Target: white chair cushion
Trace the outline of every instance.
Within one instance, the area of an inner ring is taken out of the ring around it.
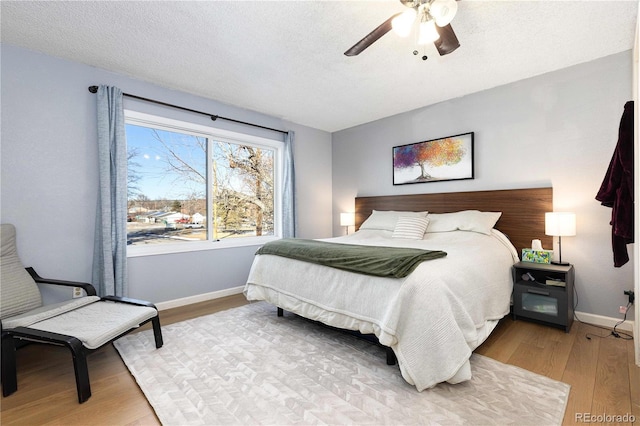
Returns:
[[[1,320],[4,330],[19,327],[27,327],[37,322],[42,321],[89,304],[100,300],[99,296],[89,296],[80,298],[68,300],[59,303],[47,305],[29,311],[25,313]]]
[[[138,327],[141,323],[156,316],[158,312],[154,308],[107,301],[100,301],[31,325],[30,328],[73,336],[81,340],[84,346],[89,349],[95,349],[99,347],[132,328]]]
[[[0,320],[9,317],[40,307],[42,304],[41,294],[37,285],[33,279],[25,269],[18,256],[16,244],[16,231],[14,226],[10,224],[1,224],[0,230]]]

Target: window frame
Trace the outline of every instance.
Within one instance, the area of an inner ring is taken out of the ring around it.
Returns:
[[[127,257],[134,257],[219,249],[262,245],[268,242],[282,238],[282,193],[284,154],[284,142],[276,140],[212,127],[131,110],[124,109],[125,124],[154,128],[167,131],[178,132],[207,138],[206,166],[207,170],[206,196],[207,210],[207,240],[188,242],[181,244],[169,243],[134,246],[127,246]],[[210,178],[213,159],[211,154],[214,141],[251,145],[258,148],[274,150],[274,231],[273,235],[233,238],[218,240],[213,239],[212,217],[209,204],[213,190]]]

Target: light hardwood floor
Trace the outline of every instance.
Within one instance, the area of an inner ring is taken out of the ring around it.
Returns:
[[[633,364],[633,342],[611,337],[595,337],[611,335],[608,331],[581,323],[575,322],[570,333],[533,323],[504,318],[486,342],[476,352],[502,362],[514,365],[567,383],[572,386],[563,424],[577,424],[576,414],[589,413],[593,416],[600,415],[633,414],[640,423],[640,368]],[[84,404],[78,405],[71,356],[64,348],[33,345],[21,349],[18,354],[18,392],[1,400],[0,423],[4,425],[159,425],[154,412],[112,345],[106,347],[91,355],[88,361],[93,396]],[[246,303],[243,295],[238,295],[161,312],[161,320],[164,325],[239,306]]]

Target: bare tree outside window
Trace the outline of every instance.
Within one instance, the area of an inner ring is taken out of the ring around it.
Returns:
[[[214,146],[213,164],[214,184],[213,191],[215,214],[225,230],[230,230],[234,229],[236,234],[244,234],[248,232],[256,236],[273,235],[273,206],[274,202],[273,193],[273,151],[255,147],[224,142],[216,142]]]
[[[212,136],[189,134],[129,123],[126,127],[127,132],[129,171],[128,208],[128,244],[135,245],[210,240],[256,236],[274,235],[274,201],[275,149],[227,140],[220,140]],[[207,171],[207,155],[210,155],[210,167]]]

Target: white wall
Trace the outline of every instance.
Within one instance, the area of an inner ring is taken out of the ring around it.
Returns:
[[[34,266],[42,276],[90,282],[91,276],[97,180],[96,115],[95,96],[86,89],[91,85],[106,84],[120,87],[124,92],[262,125],[296,132],[295,154],[300,237],[310,238],[331,237],[331,137],[329,133],[188,94],[171,90],[85,65],[55,58],[1,43],[1,56],[1,180],[0,221],[16,224],[18,232],[18,249],[24,264]],[[245,283],[256,246],[177,254],[129,258],[129,282],[130,296],[158,303],[240,286]],[[209,126],[212,122],[208,118],[125,98],[125,108],[180,119],[190,119]],[[219,121],[215,125],[229,130],[244,131],[266,137],[282,137],[271,132]],[[59,295],[51,293],[48,297],[53,298]]]
[[[632,52],[628,51],[591,62],[463,97],[338,132],[333,134],[333,231],[336,236],[345,232],[339,225],[338,216],[341,211],[353,211],[355,196],[419,193],[428,193],[554,186],[554,210],[577,212],[577,236],[563,238],[563,259],[576,265],[576,288],[579,295],[578,311],[610,317],[619,317],[618,307],[627,303],[623,291],[633,288],[633,261],[621,268],[613,268],[611,245],[610,209],[602,206],[594,198],[600,186],[616,144],[619,124],[625,102],[632,99]],[[392,147],[471,131],[475,132],[475,180],[392,186]],[[631,259],[638,258],[630,244]]]

